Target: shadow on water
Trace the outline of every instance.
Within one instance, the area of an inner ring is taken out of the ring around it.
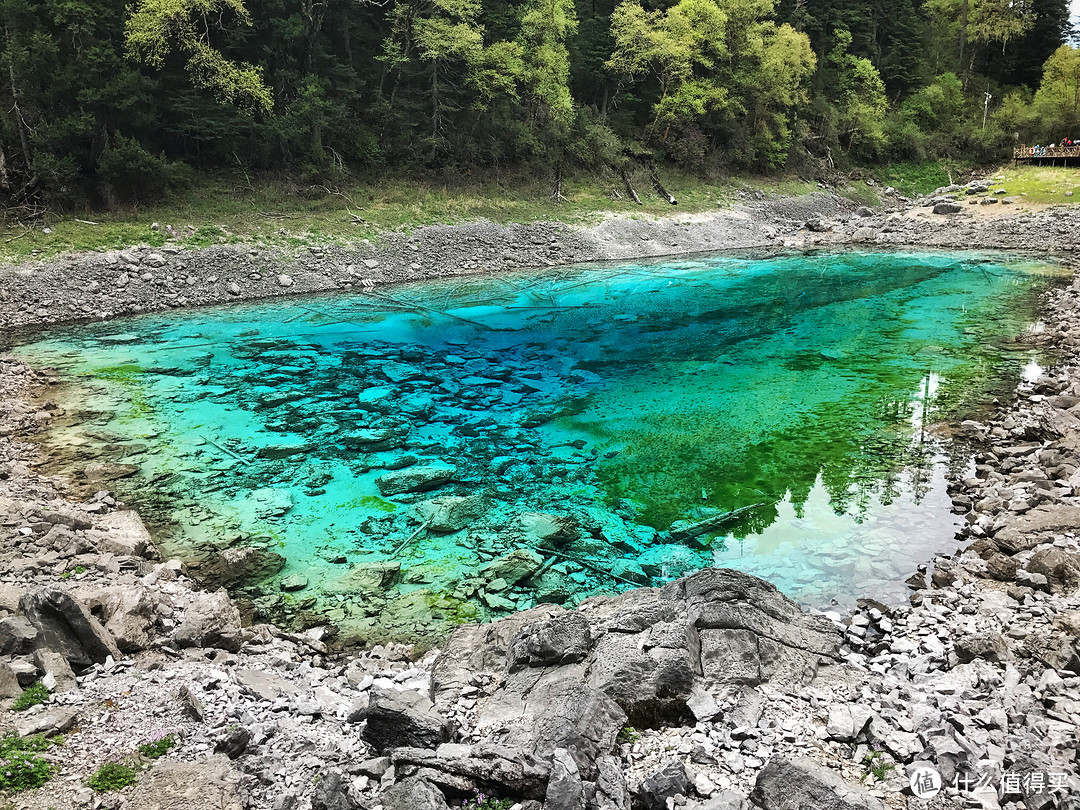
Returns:
[[[707,564],[731,565],[764,576],[798,599],[817,605],[864,595],[902,599],[902,579],[917,562],[948,546],[955,531],[944,481],[969,463],[965,451],[932,430],[1011,386],[1034,352],[1012,342],[1033,317],[1038,293],[1054,280],[1054,269],[1012,257],[967,253],[853,253],[714,257],[664,263],[566,268],[544,273],[411,284],[374,292],[241,305],[51,331],[18,351],[32,362],[56,366],[71,380],[71,419],[43,440],[55,450],[55,467],[94,489],[113,486],[150,516],[166,549],[250,598],[261,615],[301,624],[330,619],[358,636],[414,638],[456,622],[549,602],[573,604],[589,594],[667,580]],[[233,544],[259,546],[266,563],[248,579],[228,577],[216,561]],[[738,520],[714,522],[717,516],[742,507]]]

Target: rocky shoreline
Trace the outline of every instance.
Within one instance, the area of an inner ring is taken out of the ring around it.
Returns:
[[[247,626],[226,593],[200,591],[175,561],[160,560],[140,520],[106,492],[76,503],[63,483],[41,477],[35,446],[25,439],[54,419],[49,376],[15,361],[0,361],[0,508],[7,540],[0,555],[0,695],[8,705],[36,680],[50,689],[43,705],[1,714],[4,727],[20,734],[65,734],[65,741],[39,755],[56,769],[45,787],[8,796],[14,807],[334,808],[443,809],[484,795],[536,810],[703,808],[1068,807],[1080,802],[1076,736],[1080,713],[1080,291],[1069,286],[1048,296],[1042,342],[1060,352],[1061,363],[986,421],[961,426],[982,449],[974,478],[953,482],[953,506],[967,517],[964,552],[934,560],[932,570],[916,575],[911,608],[865,602],[854,615],[808,615],[765,582],[733,571],[709,570],[670,584],[587,601],[572,612],[545,605],[487,625],[463,625],[442,647],[416,660],[405,647],[380,647],[360,653],[335,651],[322,627],[294,635],[266,625]],[[984,221],[939,215],[922,219],[897,198],[893,212],[847,211],[833,198],[817,194],[814,200],[759,202],[694,223],[613,221],[584,233],[550,225],[425,230],[349,253],[305,251],[286,273],[267,256],[225,247],[190,255],[134,250],[123,256],[87,257],[16,271],[24,281],[3,285],[5,329],[259,296],[323,290],[416,277],[433,267],[457,272],[735,247],[862,243],[1072,251],[1077,216],[1065,209]],[[134,786],[106,794],[85,784],[100,765],[121,758],[143,767]],[[929,801],[911,796],[908,775],[923,763],[935,766],[947,786]],[[136,747],[167,734],[179,743],[163,757],[150,761]],[[983,778],[994,790],[972,790]]]

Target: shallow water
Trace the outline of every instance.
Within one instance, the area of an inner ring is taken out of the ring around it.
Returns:
[[[985,254],[853,253],[725,256],[414,284],[373,291],[156,315],[52,331],[17,352],[80,382],[67,390],[74,418],[44,440],[63,451],[60,469],[79,477],[90,463],[123,462],[139,468],[133,476],[87,486],[113,488],[149,515],[165,548],[210,571],[221,548],[254,544],[288,558],[279,576],[247,591],[263,614],[305,621],[327,616],[360,635],[414,636],[446,623],[552,601],[571,604],[590,594],[665,581],[707,564],[731,566],[762,576],[809,605],[846,604],[858,596],[902,600],[903,578],[935,552],[950,549],[958,519],[950,514],[945,474],[965,469],[969,456],[933,424],[961,418],[1012,386],[1035,355],[1015,339],[1033,321],[1037,292],[1052,282],[1057,268],[1014,257]],[[382,476],[432,467],[446,470],[447,481],[424,492],[394,493]],[[433,532],[423,503],[442,496],[472,497],[452,503],[457,531]],[[691,539],[677,533],[682,526],[745,507],[745,512]],[[538,549],[544,567],[526,558],[486,573],[483,566],[517,548]],[[308,587],[282,595],[277,580],[300,572]]]

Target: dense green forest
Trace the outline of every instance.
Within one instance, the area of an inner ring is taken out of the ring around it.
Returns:
[[[700,176],[790,170],[812,178],[866,163],[952,158],[984,163],[1005,158],[1014,143],[1080,138],[1080,52],[1069,46],[1068,0],[755,0],[0,0],[2,70],[0,81],[0,191],[9,207],[123,205],[189,182],[197,172],[283,172],[311,183],[401,173],[454,179],[475,172],[528,170],[549,176],[556,195],[563,172],[625,173],[673,166]]]

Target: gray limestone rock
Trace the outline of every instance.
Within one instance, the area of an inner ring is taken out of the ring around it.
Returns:
[[[523,626],[511,641],[507,656],[509,672],[514,672],[525,667],[540,667],[584,661],[593,643],[589,622],[581,613],[565,612]]]
[[[1067,592],[1075,590],[1080,581],[1080,555],[1069,553],[1063,549],[1051,546],[1037,549],[1032,555],[1025,567],[1029,572],[1045,576],[1052,591],[1063,590]]]
[[[449,810],[445,797],[431,782],[419,777],[413,777],[398,782],[380,795],[379,800],[385,810]]]
[[[240,777],[224,756],[215,755],[192,762],[182,762],[169,759],[157,759],[149,770],[140,774],[136,784],[127,795],[127,807],[143,810],[241,810]]]
[[[398,691],[375,687],[371,691],[367,707],[360,712],[356,719],[366,721],[361,737],[378,751],[392,750],[399,747],[432,748],[451,740],[455,731],[453,724],[437,711],[429,699],[416,692],[406,690]]]
[[[1063,504],[1042,504],[1021,515],[1010,515],[1008,523],[995,534],[993,538],[996,544],[1009,555],[1033,548],[1043,542],[1046,535],[1073,530],[1080,525],[1080,507]]]
[[[978,658],[998,663],[1002,663],[1009,659],[1009,650],[1004,638],[999,633],[991,632],[983,632],[961,636],[954,641],[954,650],[961,663],[968,663]]]
[[[240,648],[242,641],[240,633],[240,614],[223,589],[212,593],[201,592],[194,594],[192,601],[186,609],[183,620],[173,634],[173,641],[178,645],[184,647],[219,647],[233,652]]]
[[[14,722],[15,729],[20,737],[24,737],[36,734],[41,734],[48,737],[63,733],[73,727],[80,711],[76,708],[55,706],[38,706],[27,711],[18,713],[15,717]]]
[[[213,752],[223,754],[231,760],[235,760],[244,754],[251,739],[251,732],[243,726],[236,726],[228,731],[225,737],[221,738],[215,745]]]
[[[596,764],[598,773],[596,783],[596,794],[595,799],[597,810],[630,810],[631,800],[626,781],[620,761],[616,757],[609,755],[598,757]]]
[[[44,648],[36,650],[33,655],[33,660],[39,672],[46,676],[51,676],[55,685],[51,691],[64,692],[76,687],[76,678],[66,658],[61,653]]]
[[[312,810],[358,810],[363,806],[353,798],[349,779],[340,769],[332,768],[322,775],[312,792],[311,803]]]
[[[673,759],[660,769],[644,780],[634,793],[632,807],[636,810],[666,810],[668,800],[678,796],[685,796],[693,793],[693,782],[683,762],[678,759]]]
[[[884,805],[861,787],[849,784],[831,770],[810,760],[801,758],[791,759],[773,756],[758,775],[751,797],[752,804],[764,810],[868,810],[884,810]]]
[[[566,749],[558,748],[552,753],[552,765],[544,801],[544,810],[585,810],[585,797],[583,784],[578,766],[574,759]]]
[[[147,648],[152,643],[154,626],[158,618],[158,604],[147,588],[137,586],[111,589],[104,601],[105,627],[113,636],[119,649],[125,652],[136,652]]]
[[[841,633],[825,618],[808,616],[772,586],[738,571],[709,569],[661,588],[639,588],[612,598],[600,597],[587,600],[574,612],[546,604],[486,625],[463,625],[454,632],[435,663],[432,678],[434,701],[447,714],[455,709],[477,675],[488,675],[498,688],[477,701],[475,723],[511,746],[548,760],[556,748],[566,748],[576,758],[584,780],[594,781],[595,760],[611,751],[618,732],[627,722],[641,728],[668,722],[683,722],[718,711],[708,692],[775,678],[783,684],[801,684],[812,678],[820,661],[837,659]]]
[[[19,602],[19,610],[41,635],[35,644],[59,652],[77,670],[85,668],[95,663],[103,663],[107,657],[120,658],[120,652],[110,634],[90,613],[84,605],[67,593],[54,589],[45,589],[22,596]]]
[[[24,615],[11,615],[0,620],[0,655],[24,654],[30,651],[39,635],[37,630]]]
[[[872,710],[857,704],[835,704],[829,708],[828,720],[826,732],[830,739],[845,742],[854,741],[870,721],[873,715]]]
[[[551,769],[549,764],[520,750],[493,743],[481,743],[471,746],[441,745],[436,751],[406,747],[395,749],[393,759],[397,774],[404,777],[420,775],[437,785],[460,790],[506,793],[540,799],[545,797]]]
[[[18,682],[18,679],[10,664],[5,661],[0,661],[0,699],[9,699],[18,697],[23,691]]]

